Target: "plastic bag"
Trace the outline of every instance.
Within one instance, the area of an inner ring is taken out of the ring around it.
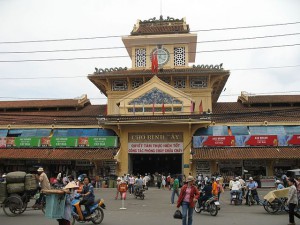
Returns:
[[[177,209],[174,214],[174,216],[173,214],[174,219],[182,219],[182,214],[180,210],[178,209]]]

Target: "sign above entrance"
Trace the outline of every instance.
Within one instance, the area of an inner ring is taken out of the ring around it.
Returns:
[[[144,142],[183,142],[183,133],[179,132],[165,133],[160,133],[153,132],[149,133],[129,133],[128,136],[128,142],[133,142],[137,143]]]
[[[166,154],[183,153],[183,133],[178,132],[176,133],[129,133],[128,136],[128,153],[137,153],[146,154],[150,153],[155,154]]]

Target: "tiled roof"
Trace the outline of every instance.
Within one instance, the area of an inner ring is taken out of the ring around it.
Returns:
[[[256,104],[273,103],[300,103],[300,95],[256,95],[243,95],[239,96],[239,98],[240,101],[245,104]]]
[[[105,105],[88,105],[83,108],[76,110],[69,110],[69,109],[57,111],[55,110],[51,110],[47,109],[39,111],[12,111],[0,112],[0,125],[44,125],[94,125],[98,125],[98,120],[96,119],[99,115],[103,115],[105,112]]]
[[[160,76],[167,75],[192,75],[194,74],[199,75],[204,74],[202,75],[212,74],[210,73],[216,74],[225,73],[223,74],[229,75],[229,70],[220,69],[216,68],[212,65],[212,68],[204,68],[196,66],[195,67],[181,68],[165,68],[158,71],[158,77],[161,78]],[[98,69],[98,72],[94,72],[94,74],[92,74],[88,75],[88,79],[92,80],[95,77],[101,77],[101,78],[118,76],[123,75],[130,76],[134,76],[149,75],[149,77],[153,77],[153,73],[152,73],[151,69],[131,69],[109,70],[104,70]],[[220,65],[215,65],[215,67],[216,67]]]
[[[216,122],[262,122],[266,121],[271,122],[300,122],[300,107],[282,106],[250,106],[244,105],[240,102],[219,102],[213,104],[212,110],[213,114],[211,116],[212,120]]]
[[[56,160],[78,160],[76,159],[85,160],[108,160],[113,159],[115,154],[116,150],[110,149],[0,149],[0,159],[33,159]]]
[[[238,160],[243,159],[300,159],[300,147],[298,146],[296,147],[242,147],[238,147],[216,148],[209,148],[193,149],[194,152],[193,159],[202,160],[224,160],[229,159],[234,160],[234,159]]]
[[[90,104],[89,100],[85,98],[81,99],[71,99],[51,100],[34,100],[14,101],[0,101],[0,109],[17,108],[52,108],[57,107],[55,108],[66,107],[82,107],[86,104]]]
[[[161,34],[188,33],[189,31],[189,27],[183,19],[182,20],[170,18],[164,19],[163,20],[162,15],[157,21],[156,18],[155,18],[145,21],[138,21],[131,33],[131,35],[142,35]]]

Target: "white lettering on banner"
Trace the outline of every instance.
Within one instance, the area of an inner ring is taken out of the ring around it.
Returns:
[[[173,142],[171,143],[128,143],[128,153],[154,153],[158,154],[167,153],[183,153],[183,143],[181,142]]]

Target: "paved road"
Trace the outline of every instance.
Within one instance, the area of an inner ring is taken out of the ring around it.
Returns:
[[[104,198],[107,206],[104,219],[102,223],[104,225],[151,225],[155,224],[160,225],[181,225],[181,220],[175,220],[172,216],[177,206],[170,204],[170,198],[171,192],[166,190],[159,190],[151,187],[149,190],[145,192],[146,196],[145,200],[136,199],[132,196],[128,195],[128,198],[125,203],[126,210],[121,210],[122,204],[122,200],[115,200],[115,189],[100,189],[96,190],[96,196]],[[212,217],[208,213],[194,214],[194,225],[279,225],[283,225],[288,223],[288,217],[287,213],[282,213],[278,215],[270,215],[260,206],[255,205],[250,207],[245,205],[235,206],[229,204],[229,192],[227,190],[221,197],[221,210],[216,217]],[[6,217],[1,208],[0,213],[0,225],[46,225],[59,224],[54,220],[45,218],[41,211],[31,210],[26,210],[23,214],[16,217]],[[260,197],[264,196],[270,189],[260,189],[259,192]],[[300,223],[296,217],[296,223]]]

